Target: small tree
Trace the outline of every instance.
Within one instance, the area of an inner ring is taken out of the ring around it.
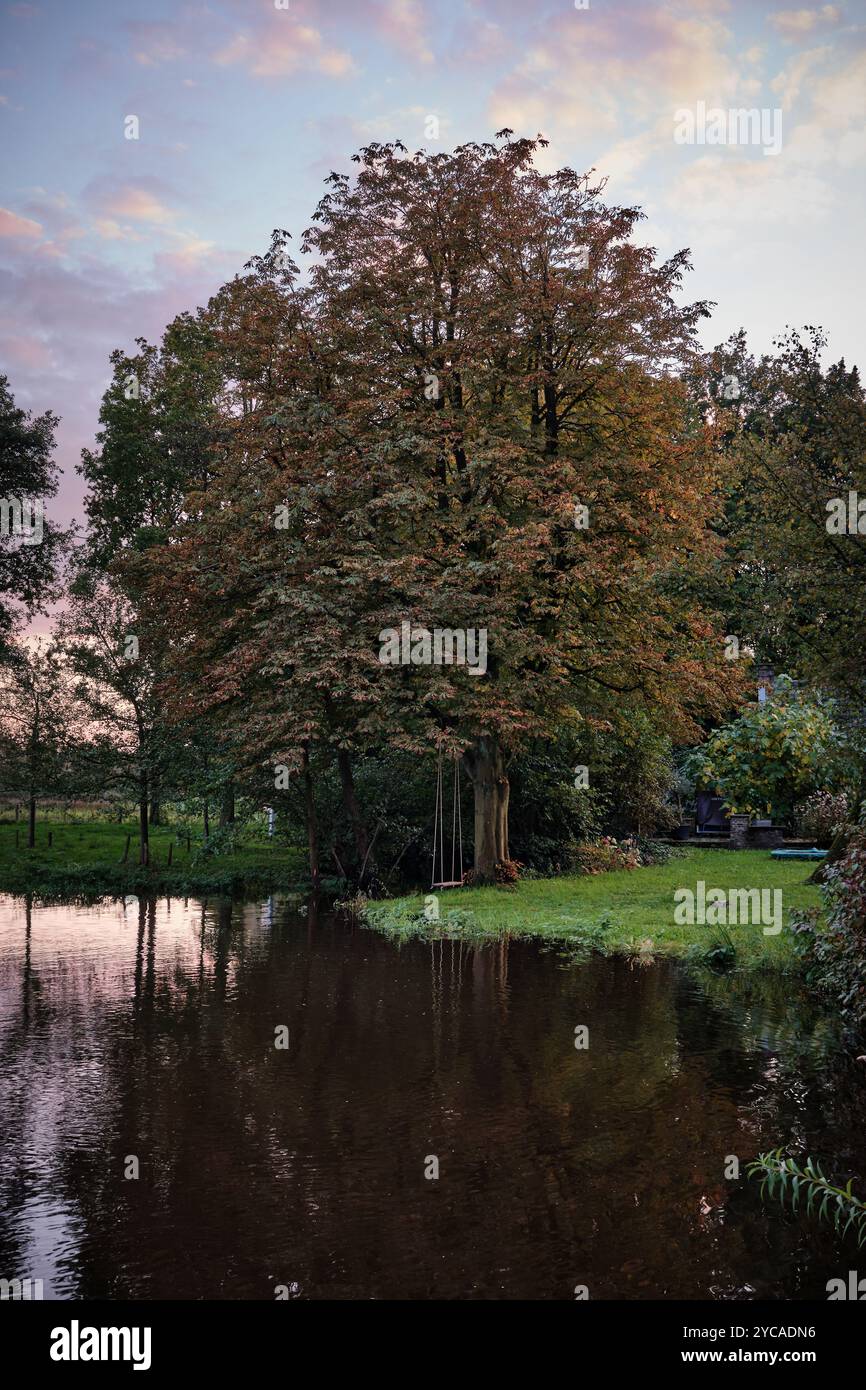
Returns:
[[[169,746],[160,717],[161,706],[157,693],[160,658],[159,634],[148,630],[115,579],[82,572],[72,585],[69,608],[60,625],[60,637],[78,681],[76,691],[88,721],[92,748],[106,779],[130,782],[136,787],[139,810],[139,864],[149,864],[148,809],[152,789],[162,784],[164,771],[170,760]]]
[[[69,741],[72,701],[69,676],[58,647],[51,641],[28,644],[20,640],[10,645],[0,671],[0,747],[2,758],[4,790],[25,802],[28,808],[28,848],[35,846],[37,804],[40,798],[60,790],[64,771],[64,753]]]

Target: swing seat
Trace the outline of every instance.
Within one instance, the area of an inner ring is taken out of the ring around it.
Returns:
[[[431,887],[444,889],[462,886],[463,880],[459,880],[436,882]]]

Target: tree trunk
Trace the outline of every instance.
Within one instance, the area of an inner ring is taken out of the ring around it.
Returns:
[[[233,781],[229,781],[225,786],[222,793],[219,823],[222,828],[235,823],[235,790]]]
[[[158,827],[162,825],[161,809],[161,799],[158,790],[154,790],[151,795],[150,801],[149,818],[150,825]]]
[[[29,798],[28,817],[28,848],[35,848],[36,840],[36,808],[37,804],[35,795],[31,794]]]
[[[304,747],[302,753],[302,764],[309,859],[311,879],[314,889],[318,890],[320,882],[318,831],[312,778],[310,771],[308,747]]]
[[[139,865],[146,867],[149,863],[149,824],[148,817],[149,801],[147,780],[143,778],[140,789],[139,820],[140,841],[139,856]]]
[[[209,801],[205,799],[203,806],[203,835],[206,842],[209,838],[210,831],[209,818]]]
[[[370,844],[355,790],[350,753],[344,749],[337,749],[337,761],[341,784],[343,803],[352,825],[359,865],[370,867]]]
[[[464,755],[464,763],[472,781],[474,793],[474,881],[478,883],[492,883],[496,881],[496,868],[510,858],[508,844],[508,815],[510,790],[502,748],[494,736],[482,735]]]

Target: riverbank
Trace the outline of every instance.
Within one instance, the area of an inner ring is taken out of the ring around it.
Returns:
[[[192,831],[188,843],[185,830],[174,827],[150,827],[150,866],[137,865],[137,825],[96,821],[40,821],[35,849],[26,848],[27,824],[0,823],[0,892],[54,900],[135,894],[147,895],[240,896],[303,887],[308,876],[305,854],[298,849],[239,832],[233,844],[227,847],[215,836],[210,851],[205,849],[200,829]]]
[[[664,864],[601,874],[559,878],[523,880],[511,889],[494,887],[440,891],[436,896],[439,920],[426,920],[424,894],[365,904],[362,915],[367,925],[395,939],[494,939],[505,935],[542,938],[555,943],[641,957],[667,955],[732,964],[749,969],[792,970],[798,961],[787,925],[791,911],[821,906],[820,889],[804,882],[814,866],[803,861],[774,861],[768,851],[688,850]],[[762,925],[736,924],[679,923],[675,920],[676,890],[697,892],[700,881],[708,890],[770,890],[767,906],[780,908],[782,930],[765,935]]]

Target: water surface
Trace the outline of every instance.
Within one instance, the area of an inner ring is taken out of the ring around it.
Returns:
[[[700,978],[669,961],[640,966],[601,957],[578,963],[533,942],[394,944],[340,918],[299,913],[298,903],[106,902],[95,907],[36,907],[0,898],[0,1277],[42,1278],[47,1298],[272,1299],[279,1285],[298,1298],[572,1298],[579,1284],[594,1298],[826,1298],[826,1281],[856,1267],[857,1250],[760,1202],[755,1184],[725,1180],[725,1161],[784,1143],[820,1158],[827,1172],[866,1190],[865,1068],[841,1051],[835,1020],[784,982]],[[589,1050],[574,1047],[577,1026],[589,1028]],[[288,1029],[288,1049],[274,1047],[278,1028]]]

